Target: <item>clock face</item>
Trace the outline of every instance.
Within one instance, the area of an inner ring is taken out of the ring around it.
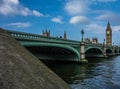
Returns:
[[[107,35],[108,34],[111,32],[107,31]]]

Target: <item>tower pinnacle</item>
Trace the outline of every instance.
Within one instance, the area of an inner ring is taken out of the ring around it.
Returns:
[[[64,39],[67,39],[66,32],[65,30],[64,33]]]

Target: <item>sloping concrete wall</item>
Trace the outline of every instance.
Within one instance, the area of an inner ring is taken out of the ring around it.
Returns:
[[[34,56],[28,51],[23,47],[14,39],[4,30],[0,28],[0,89],[70,89],[70,87],[60,78],[48,68],[38,59]]]

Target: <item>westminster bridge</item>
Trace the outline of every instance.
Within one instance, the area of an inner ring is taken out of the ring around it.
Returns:
[[[68,56],[67,55],[71,56],[72,55],[76,56],[76,59],[71,58],[67,59],[62,60],[64,61],[68,61],[83,62],[87,62],[86,58],[91,57],[106,57],[115,55],[119,55],[120,53],[120,47],[118,46],[108,46],[104,44],[96,44],[88,43],[77,41],[65,39],[58,38],[54,37],[50,37],[42,36],[41,35],[28,33],[15,31],[7,30],[6,30],[12,37],[16,39],[19,43],[30,51],[37,56],[41,54],[41,56],[45,54],[48,54],[49,57],[52,61],[52,58],[57,57],[59,54],[62,57],[64,57],[64,55]],[[62,58],[58,59],[60,58],[57,59],[59,60]]]

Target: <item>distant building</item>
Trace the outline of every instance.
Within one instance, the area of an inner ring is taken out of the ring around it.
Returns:
[[[62,39],[62,36],[59,37]]]
[[[66,32],[64,30],[64,35],[59,37],[59,38],[64,39],[66,40],[67,38]]]
[[[51,30],[47,31],[47,28],[45,31],[43,29],[42,34],[44,36],[50,37],[50,31]]]
[[[96,37],[94,38],[92,38],[92,42],[93,44],[97,44],[98,42],[98,38]]]
[[[110,23],[108,22],[106,30],[106,45],[107,45],[111,46],[112,44],[112,30],[110,26]]]
[[[85,38],[85,42],[87,43],[90,43],[90,38]]]
[[[67,39],[67,36],[65,31],[64,34],[64,39]]]

